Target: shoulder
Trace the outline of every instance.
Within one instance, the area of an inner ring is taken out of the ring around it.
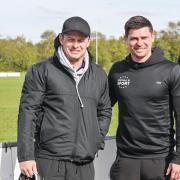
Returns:
[[[107,75],[104,69],[99,65],[92,62],[91,61],[90,65],[92,69],[92,71],[98,75],[107,76]]]
[[[171,73],[179,73],[180,65],[179,64],[166,59],[160,64],[163,66],[164,66],[164,71],[166,69]]]
[[[127,68],[128,65],[127,64],[125,60],[121,60],[114,62],[114,63],[111,68],[110,71],[110,73],[114,72],[118,72],[122,69]]]
[[[37,63],[32,65],[32,67],[38,68],[39,69],[44,68],[52,64],[53,62],[53,56],[51,57],[47,58],[49,59],[42,60]]]
[[[120,67],[124,66],[126,64],[125,60],[118,60],[117,62],[116,60],[112,66],[113,68]]]
[[[49,57],[49,58],[44,60],[40,60],[40,61],[34,64],[30,67],[30,69],[41,70],[48,68],[49,65],[50,67],[53,62],[53,57]]]
[[[48,67],[52,64],[53,60],[53,57],[51,57],[45,60],[42,60],[37,63],[34,64],[27,70],[26,77],[29,76],[45,76],[43,75],[47,74]]]
[[[179,82],[177,83],[180,83],[180,65],[177,63],[170,61],[166,59],[161,63],[162,70],[161,68],[161,72],[162,72],[169,77],[169,81],[171,85],[172,84]]]
[[[180,65],[176,63],[172,63],[171,66],[171,76],[176,76],[180,81]]]

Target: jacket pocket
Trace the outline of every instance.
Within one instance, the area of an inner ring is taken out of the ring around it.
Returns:
[[[34,136],[37,143],[39,143],[40,142],[41,130],[42,123],[44,118],[45,112],[41,109],[37,114],[36,126]]]

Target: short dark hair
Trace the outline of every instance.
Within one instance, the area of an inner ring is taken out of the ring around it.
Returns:
[[[142,16],[134,16],[132,17],[126,22],[124,27],[125,31],[125,37],[127,37],[130,30],[133,29],[139,29],[145,27],[149,27],[150,32],[153,32],[153,27],[150,21],[146,18]]]

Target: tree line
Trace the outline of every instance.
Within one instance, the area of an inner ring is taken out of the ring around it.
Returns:
[[[0,71],[25,71],[33,64],[41,60],[43,60],[53,55],[54,51],[54,40],[56,36],[55,32],[51,31],[46,31],[42,33],[40,42],[34,43],[27,41],[25,37],[19,36],[13,39],[9,38],[0,39]],[[97,34],[98,40],[97,38],[98,44],[98,62],[107,72],[111,66],[115,61],[124,59],[128,53],[128,50],[124,42],[124,37],[120,36],[118,39],[113,37],[108,38],[102,33],[98,32]],[[163,49],[165,57],[170,60],[174,62],[180,62],[180,21],[176,22],[169,22],[166,30],[162,30],[156,33],[156,39],[153,46],[159,46]],[[95,59],[96,57],[96,33],[92,31],[91,38],[91,43],[89,47],[89,51]]]

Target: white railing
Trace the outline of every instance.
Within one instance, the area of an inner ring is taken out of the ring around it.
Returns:
[[[0,77],[20,77],[20,72],[0,72]]]
[[[20,173],[19,167],[17,159],[17,146],[16,142],[6,142],[4,143],[0,143],[0,180],[18,180],[18,177]],[[115,159],[116,153],[115,137],[107,137],[105,143],[105,148],[103,151],[99,151],[98,156],[97,155],[94,162],[95,170],[95,180],[109,180],[109,171],[112,164]]]

